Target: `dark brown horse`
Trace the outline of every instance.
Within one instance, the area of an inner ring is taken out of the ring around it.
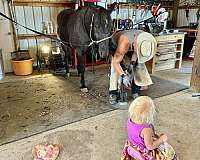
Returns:
[[[111,32],[112,22],[111,17],[110,15],[114,7],[112,7],[109,10],[102,7],[93,5],[89,5],[81,8],[77,10],[67,9],[64,10],[60,12],[57,18],[58,24],[58,33],[60,38],[63,42],[62,46],[65,53],[66,68],[66,72],[68,75],[69,71],[68,60],[70,55],[69,50],[69,48],[74,48],[76,49],[77,61],[77,70],[81,77],[81,90],[83,91],[87,91],[87,88],[85,84],[84,74],[85,70],[84,61],[84,54],[87,52],[88,48],[94,44],[98,43],[99,50],[104,51],[108,49],[109,42],[108,38],[109,38]],[[92,57],[92,52],[91,55]]]

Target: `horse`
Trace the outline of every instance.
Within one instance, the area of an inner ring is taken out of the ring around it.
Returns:
[[[63,10],[59,13],[57,17],[58,29],[58,34],[62,42],[61,43],[62,48],[65,54],[66,70],[66,74],[69,75],[69,60],[70,56],[69,49],[73,47],[76,51],[77,63],[77,69],[79,74],[81,78],[80,83],[81,91],[88,92],[88,90],[85,84],[84,74],[85,70],[84,59],[84,55],[92,45],[98,43],[99,51],[104,51],[108,49],[109,45],[109,40],[112,26],[111,13],[114,9],[114,3],[108,10],[100,6],[92,5],[84,6],[76,10],[71,9],[67,9]]]

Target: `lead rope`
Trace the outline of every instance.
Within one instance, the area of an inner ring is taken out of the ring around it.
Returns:
[[[95,42],[92,38],[92,30],[94,18],[94,14],[92,14],[92,18],[90,26],[90,34],[89,32],[91,42],[90,42],[89,46],[93,45]]]
[[[92,18],[90,26],[90,34],[89,32],[90,36],[90,39],[91,41],[89,45],[87,46],[90,46],[94,44],[98,44],[99,43],[109,39],[113,37],[116,32],[116,31],[112,33],[112,35],[107,37],[100,40],[93,40],[92,35],[92,30],[94,18],[94,14],[92,14]]]

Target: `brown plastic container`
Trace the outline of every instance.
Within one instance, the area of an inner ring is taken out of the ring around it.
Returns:
[[[16,60],[18,61],[14,60],[11,60],[11,61],[15,75],[27,75],[32,74],[33,70],[33,65],[32,67],[33,63],[33,59],[30,59],[26,60]]]

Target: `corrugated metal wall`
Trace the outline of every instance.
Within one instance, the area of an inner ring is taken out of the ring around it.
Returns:
[[[52,7],[40,7],[22,6],[15,6],[14,9],[17,22],[18,22],[21,24],[26,25],[26,26],[34,29],[40,31],[42,31],[42,22],[49,21],[53,22],[54,28],[56,28],[56,19],[57,15],[60,11],[64,9],[65,8],[59,7],[60,8]],[[30,31],[27,31],[26,29],[19,27],[18,28],[18,33],[21,34],[34,34]]]
[[[197,21],[197,18],[196,13],[198,9],[189,9],[189,16],[187,20],[186,16],[185,9],[179,9],[177,17],[177,27],[188,26],[189,26],[189,23],[193,23]],[[196,0],[180,0],[179,6],[182,6],[188,3],[190,5],[194,4],[198,1]],[[128,9],[121,9],[120,12],[120,18],[122,18],[123,19],[128,17]],[[173,19],[172,18],[172,8],[166,10],[171,13],[169,13],[168,21],[169,20]],[[108,2],[109,4],[118,1],[116,0],[108,0]],[[113,12],[112,15],[113,18],[116,18],[116,12]],[[130,15],[132,15],[133,9],[130,9]],[[126,2],[126,0],[118,0],[121,2]]]
[[[190,17],[186,18],[186,9],[179,9],[177,17],[177,27],[188,26],[189,26],[190,23],[193,23],[197,22],[197,16],[196,14],[198,9],[189,9],[189,16]],[[191,5],[197,5],[198,0],[180,0],[179,5],[179,6],[183,6],[188,4]]]
[[[57,14],[62,10],[65,8],[61,7],[42,7],[22,6],[14,6],[13,8],[15,15],[14,15],[16,19],[19,23],[36,30],[41,32],[42,30],[42,22],[48,21],[48,22],[52,21],[55,32],[57,30],[56,21]],[[37,38],[39,39],[29,39],[19,40],[19,43],[20,49],[30,49],[31,53],[34,58],[36,58],[35,56],[38,51],[38,46],[45,43],[50,44],[52,40],[41,38]],[[183,9],[179,9],[177,20],[177,26],[179,27],[184,26],[188,26],[190,22],[191,23],[196,22],[197,18],[196,14],[197,10],[198,9],[190,9],[189,16],[188,20],[185,15],[185,10]],[[120,18],[124,19],[129,17],[132,18],[133,14],[134,11],[135,13],[135,9],[122,8],[124,9],[120,9]],[[23,34],[34,34],[29,31],[23,28],[18,26],[17,31],[18,35]],[[189,0],[185,1],[181,0],[180,5],[183,5],[188,2],[192,3],[195,1],[193,0]],[[104,7],[106,7],[106,1],[104,2],[99,2],[98,4]],[[116,18],[116,12],[112,12],[112,18]],[[117,0],[110,0],[111,1],[107,3],[112,3]],[[125,2],[127,0],[121,0],[121,2]],[[55,0],[45,0],[48,1],[57,1]]]
[[[54,31],[56,34],[57,29],[57,25],[56,20],[57,22],[57,16],[60,11],[64,9],[64,7],[42,7],[22,6],[13,6],[14,16],[17,22],[30,28],[36,30],[40,32],[42,32],[42,23],[45,22],[52,22]],[[35,60],[36,58],[36,54],[39,52],[40,46],[44,44],[51,45],[54,47],[56,46],[55,42],[52,42],[50,39],[46,38],[42,37],[44,38],[39,37],[41,38],[33,39],[35,38],[30,38],[18,40],[19,42],[20,49],[29,49],[31,55]],[[34,33],[19,26],[16,26],[16,28],[18,36],[22,35],[23,34],[34,34]],[[105,7],[107,6],[106,4],[106,0],[102,0],[104,1],[98,2],[98,5]],[[50,0],[51,1],[57,1],[55,0]],[[48,0],[46,0],[46,1],[50,1]],[[61,0],[62,2],[64,1],[62,0]]]
[[[177,27],[188,26],[191,24],[189,23],[193,23],[197,22],[197,16],[196,14],[198,9],[189,9],[189,16],[190,17],[186,18],[186,13],[185,9],[179,9],[177,17]]]
[[[45,22],[52,22],[54,31],[55,33],[57,29],[56,19],[59,12],[65,8],[61,7],[41,7],[23,6],[15,6],[13,7],[15,20],[19,23],[37,31],[42,32],[42,23]],[[36,55],[39,49],[38,47],[39,47],[43,44],[47,44],[47,45],[51,44],[51,40],[47,38],[41,38],[41,37],[36,39],[32,38],[29,38],[21,40],[19,40],[19,45],[20,49],[29,49],[30,51],[31,56],[36,59]],[[34,34],[34,33],[19,26],[16,26],[16,28],[18,36],[22,35],[23,34]]]

